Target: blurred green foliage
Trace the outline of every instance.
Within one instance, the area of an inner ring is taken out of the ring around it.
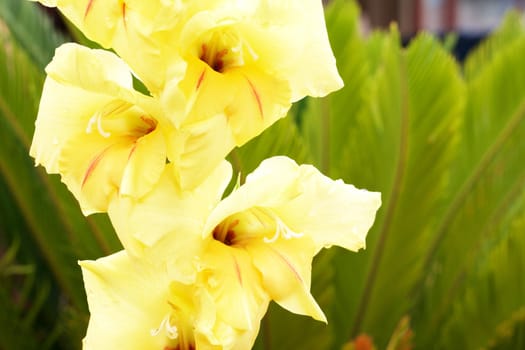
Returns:
[[[230,159],[238,171],[247,174],[269,155],[286,154],[301,162],[313,163],[328,175],[368,189],[382,192],[383,205],[367,241],[367,249],[356,254],[333,248],[315,258],[312,291],[329,318],[328,326],[284,311],[273,304],[263,323],[255,349],[341,349],[359,334],[366,334],[378,349],[525,349],[525,28],[518,13],[509,13],[503,24],[460,65],[450,54],[445,44],[428,34],[420,34],[404,49],[397,28],[364,36],[359,29],[359,10],[353,1],[333,0],[326,11],[327,26],[345,88],[325,98],[301,100],[286,117],[250,143],[232,152]],[[1,0],[0,11],[0,349],[79,349],[89,318],[78,260],[97,258],[121,249],[106,215],[83,217],[76,202],[56,176],[47,175],[28,155],[46,65],[57,46],[73,37],[87,44],[78,32],[60,33],[47,15],[34,3],[17,0]]]

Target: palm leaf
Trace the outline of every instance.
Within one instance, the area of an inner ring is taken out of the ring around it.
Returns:
[[[498,324],[507,322],[517,310],[525,306],[524,289],[519,290],[525,266],[522,259],[523,251],[508,251],[509,256],[503,259],[499,252],[504,245],[512,244],[518,247],[523,246],[523,235],[511,234],[523,219],[523,191],[525,187],[525,168],[522,161],[525,150],[525,71],[521,60],[525,52],[525,35],[510,42],[503,42],[486,61],[478,61],[478,73],[468,80],[469,97],[457,157],[449,190],[450,202],[442,222],[437,226],[435,239],[425,259],[425,266],[430,273],[426,279],[420,307],[426,311],[419,321],[423,326],[421,332],[421,341],[426,341],[439,330],[443,332],[443,343],[454,339],[453,332],[465,331],[465,328],[444,328],[450,317],[459,317],[453,312],[467,306],[461,306],[462,298],[469,296],[469,303],[478,298],[476,313],[481,321],[477,323],[487,329],[482,335],[474,326],[466,329],[473,334],[466,342],[469,346],[486,346],[489,337],[493,336]],[[505,293],[501,287],[507,283],[515,284],[510,293]],[[489,261],[481,278],[476,270]],[[518,277],[518,282],[508,275],[497,276],[505,271]],[[492,312],[489,318],[487,305],[480,305],[484,297]],[[503,297],[505,305],[500,305],[498,300]],[[468,324],[469,320],[463,319],[464,325]]]
[[[31,327],[28,327],[32,320],[25,316],[26,310],[29,306],[27,291],[31,281],[23,278],[26,276],[31,276],[33,272],[32,266],[28,265],[21,265],[17,264],[16,259],[17,252],[19,247],[19,244],[12,244],[5,252],[0,261],[0,279],[3,288],[0,288],[0,305],[2,312],[0,315],[0,327],[2,327],[2,335],[0,338],[0,349],[13,349],[17,348],[30,349],[37,349],[37,345],[38,339],[33,336]],[[40,295],[44,295],[49,292],[49,283],[46,288],[40,289]],[[35,305],[33,309],[38,309]]]
[[[17,240],[24,243],[20,245],[20,254],[27,257],[27,264],[38,266],[31,278],[52,283],[54,292],[48,295],[46,305],[54,305],[55,309],[44,311],[52,322],[33,324],[35,333],[41,332],[37,329],[42,326],[49,334],[53,334],[53,322],[58,322],[55,314],[69,307],[86,316],[87,307],[79,268],[76,263],[78,259],[95,258],[118,249],[119,245],[107,218],[99,216],[86,219],[81,214],[76,202],[56,176],[50,176],[41,168],[34,168],[34,162],[28,155],[39,99],[44,77],[40,64],[32,56],[46,51],[45,57],[50,57],[55,48],[55,41],[45,41],[31,45],[23,41],[29,38],[19,33],[17,39],[10,31],[6,31],[4,23],[16,17],[15,13],[20,9],[17,4],[10,8],[6,2],[2,2],[0,39],[1,43],[0,56],[0,137],[2,144],[0,151],[0,175],[3,195],[1,207],[9,207],[11,212],[9,216],[0,221],[2,225],[1,232],[6,235],[4,246],[8,246]],[[40,12],[28,11],[24,13],[34,16],[32,23],[37,27],[37,33],[46,33],[51,27]],[[66,339],[62,342],[69,348],[80,345],[80,339]],[[35,283],[32,288],[43,287]],[[50,346],[55,346],[54,341],[50,340]]]
[[[345,171],[338,171],[340,166],[344,166],[343,161],[345,148],[344,144],[349,142],[347,135],[349,129],[355,128],[355,116],[362,103],[362,87],[370,76],[374,62],[367,59],[374,55],[368,55],[364,41],[360,35],[358,26],[360,13],[358,8],[353,2],[333,1],[326,12],[326,21],[331,41],[337,60],[339,71],[345,83],[344,88],[322,99],[306,99],[298,117],[299,127],[315,163],[326,175],[338,177]],[[339,101],[339,103],[331,103],[331,101]]]
[[[525,229],[525,220],[520,219],[499,228],[505,230],[505,234],[495,238],[495,242],[487,242],[486,252],[483,257],[464,278],[464,286],[458,287],[462,290],[455,298],[451,311],[446,320],[440,327],[445,337],[439,337],[435,348],[448,348],[455,347],[469,349],[489,348],[505,341],[512,333],[515,326],[521,322],[525,321],[525,302],[522,298],[525,294],[525,280],[519,276],[525,276],[525,240],[522,236]],[[469,336],[462,335],[466,328]],[[508,347],[517,349],[522,347]]]
[[[11,0],[3,0],[0,3],[0,17],[10,30],[12,39],[26,54],[32,63],[42,70],[51,59],[53,55],[54,49],[65,41],[65,37],[54,28],[53,24],[48,17],[41,14],[39,8],[29,1]]]
[[[467,290],[470,298],[481,298],[483,291],[465,277],[474,274],[474,267],[485,259],[493,238],[502,235],[509,220],[515,220],[518,212],[506,219],[504,213],[520,204],[525,169],[518,158],[523,154],[521,136],[523,78],[519,65],[524,52],[518,43],[521,39],[511,39],[503,34],[516,27],[510,18],[496,36],[469,60],[469,81],[463,82],[457,65],[436,40],[422,34],[405,50],[401,49],[394,32],[389,36],[379,32],[364,40],[360,50],[371,55],[355,63],[361,69],[368,69],[368,82],[359,87],[351,89],[352,94],[331,95],[327,106],[316,110],[338,111],[350,110],[351,100],[358,106],[354,124],[346,122],[337,123],[337,117],[328,115],[332,128],[347,130],[346,143],[336,166],[329,166],[329,172],[369,189],[380,190],[383,194],[383,208],[369,237],[367,253],[358,255],[338,254],[336,258],[336,349],[344,340],[363,332],[372,335],[379,347],[384,347],[397,322],[406,314],[412,314],[417,343],[421,347],[451,348],[460,335],[467,349],[489,345],[499,325],[509,323],[522,306],[523,300],[519,290],[514,290],[507,306],[472,307],[480,319],[490,319],[483,329],[486,337],[477,337],[479,331],[473,325],[474,317],[453,322],[447,318],[466,301],[456,297]],[[522,276],[522,265],[515,264],[510,270]],[[492,318],[481,310],[496,312],[500,316]],[[484,275],[484,283],[490,285],[490,276]],[[349,46],[359,41],[350,37]],[[509,279],[501,278],[499,286]],[[478,339],[479,343],[471,342],[470,338]],[[331,144],[342,141],[330,139]],[[436,334],[442,342],[435,342]]]
[[[336,290],[335,319],[337,338],[334,348],[361,332],[372,334],[380,348],[385,346],[397,323],[410,308],[412,302],[408,296],[422,272],[421,267],[414,264],[423,254],[425,245],[429,244],[431,232],[427,228],[433,218],[439,215],[444,189],[449,175],[446,170],[452,160],[451,149],[455,143],[454,133],[463,109],[465,92],[464,85],[460,78],[458,66],[437,40],[423,34],[406,50],[402,49],[397,31],[394,27],[390,33],[375,33],[369,38],[349,37],[346,48],[335,51],[347,55],[352,59],[338,58],[346,85],[342,91],[332,95],[325,101],[311,101],[305,120],[322,123],[322,110],[329,111],[324,117],[330,119],[330,137],[316,144],[330,143],[337,151],[325,152],[332,158],[327,162],[319,159],[319,164],[328,164],[328,173],[364,188],[381,191],[383,195],[383,204],[374,228],[369,235],[366,251],[358,254],[339,253],[336,257]],[[337,1],[328,16],[340,16],[343,11],[353,12],[352,5]],[[310,133],[317,127],[305,125],[304,130]],[[346,24],[356,26],[355,22]]]
[[[496,29],[482,44],[482,45],[468,55],[464,68],[465,74],[467,78],[471,79],[482,70],[484,66],[494,58],[497,57],[500,49],[511,44],[525,34],[525,28],[522,23],[521,14],[517,11],[510,11],[506,16],[499,28]]]

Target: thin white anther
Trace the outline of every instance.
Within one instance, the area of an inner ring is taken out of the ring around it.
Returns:
[[[92,127],[97,121],[97,114],[96,114],[92,116],[89,121],[86,129],[86,133],[88,134],[92,132]]]
[[[150,331],[150,335],[153,336],[157,336],[160,332],[162,327],[162,323],[158,328],[154,329],[151,329]]]
[[[98,117],[97,122],[97,128],[99,132],[103,137],[108,138],[111,136],[111,133],[104,130],[103,130],[101,122],[102,118]]]
[[[86,133],[88,134],[92,132],[93,130],[93,126],[96,122],[98,132],[99,132],[101,136],[107,138],[111,136],[111,133],[104,130],[101,123],[102,123],[102,119],[100,113],[95,113],[90,119],[86,128]]]
[[[248,43],[244,43],[244,47],[246,47],[250,56],[255,60],[257,60],[259,56],[258,56],[256,52]]]
[[[264,242],[267,243],[273,243],[279,238],[280,234],[278,227],[276,227],[275,233],[273,237],[269,239],[265,237],[263,239]]]
[[[166,324],[166,331],[168,338],[173,339],[177,339],[178,335],[178,330],[176,326],[170,324],[169,321]]]
[[[178,330],[176,326],[170,324],[170,315],[167,315],[161,322],[161,323],[158,328],[150,330],[150,335],[153,336],[157,336],[162,330],[164,328],[169,339],[176,339],[178,336]]]
[[[301,233],[297,233],[289,229],[284,222],[282,222],[277,216],[273,216],[276,223],[276,228],[275,233],[273,237],[269,239],[265,237],[264,236],[263,241],[266,243],[272,243],[276,241],[279,237],[282,234],[283,238],[288,240],[294,238],[299,238],[303,236],[305,234]]]

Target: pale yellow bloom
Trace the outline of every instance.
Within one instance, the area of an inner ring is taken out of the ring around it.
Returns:
[[[211,350],[230,349],[243,350],[250,349],[257,335],[260,320],[268,307],[268,297],[263,294],[249,316],[250,322],[233,324],[229,323],[230,312],[224,313],[224,308],[218,307],[218,302],[208,291],[204,284],[198,282],[190,285],[184,284],[170,278],[162,269],[158,269],[143,261],[131,259],[126,252],[122,251],[95,261],[80,261],[82,269],[91,317],[83,346],[84,350],[112,350],[117,349],[136,350]],[[235,301],[229,300],[232,304],[235,309]]]
[[[194,127],[208,118],[223,118],[226,122],[211,131],[232,145],[228,148],[202,147],[188,155],[182,150],[180,157],[179,180],[183,187],[191,188],[197,185],[207,173],[220,162],[234,146],[240,146],[255,137],[287,113],[292,103],[306,96],[323,96],[342,87],[342,81],[338,74],[326,31],[321,0],[266,1],[189,1],[187,7],[180,15],[181,19],[165,37],[166,41],[162,43],[167,57],[180,57],[187,65],[182,76],[177,69],[173,69],[160,96],[169,113],[180,109],[180,100],[190,101],[183,113],[172,114],[172,120],[184,130],[191,133]],[[190,137],[186,144],[190,145],[195,141]],[[171,45],[174,40],[179,45]],[[191,167],[184,164],[191,163]]]
[[[49,173],[60,173],[63,181],[77,198],[84,213],[106,211],[109,198],[117,193],[137,197],[144,195],[160,177],[166,163],[167,151],[167,136],[170,132],[170,123],[162,119],[162,110],[154,99],[133,90],[131,74],[127,65],[112,53],[100,50],[91,50],[75,44],[65,44],[58,49],[53,60],[46,69],[48,75],[45,82],[36,123],[36,127],[30,152],[38,164],[43,165]]]
[[[154,96],[161,99],[165,113],[179,129],[176,146],[172,153],[177,178],[183,188],[196,187],[207,175],[236,146],[240,146],[255,137],[287,113],[292,103],[306,96],[323,96],[342,87],[343,83],[338,73],[328,39],[321,0],[300,0],[286,1],[264,0],[237,1],[233,0],[106,0],[39,0],[49,6],[56,6],[90,38],[115,51],[125,60]]]
[[[142,65],[151,77],[141,76],[143,80],[155,80],[154,76],[163,76],[163,68],[168,70],[175,60],[172,54],[177,51],[185,57],[188,53],[210,64],[211,68],[219,71],[249,63],[244,60],[259,61],[262,66],[268,65],[267,71],[277,72],[291,84],[292,100],[297,100],[306,95],[321,96],[341,87],[342,83],[335,66],[335,62],[327,37],[321,0],[295,0],[291,1],[259,0],[242,1],[226,0],[86,0],[34,0],[51,7],[57,7],[89,38],[108,48],[114,48],[137,72]],[[209,49],[202,52],[203,45]]]
[[[214,276],[209,283],[211,294],[217,299],[230,294],[238,302],[221,304],[225,309],[236,305],[235,319],[242,320],[240,315],[252,313],[254,291],[261,289],[283,307],[293,312],[312,316],[316,319],[326,321],[325,316],[310,293],[311,265],[313,257],[323,248],[336,245],[355,251],[364,247],[366,234],[373,222],[380,203],[380,193],[370,192],[327,178],[310,165],[299,166],[287,157],[275,157],[264,161],[247,179],[245,183],[221,201],[220,195],[231,176],[231,167],[225,162],[199,187],[192,191],[180,191],[171,171],[167,170],[155,188],[138,202],[123,196],[112,202],[108,212],[125,248],[133,255],[149,261],[156,266],[180,266],[180,270],[169,272],[178,278],[185,278],[189,281],[200,278],[191,274],[192,268]],[[201,201],[207,192],[208,200]],[[191,271],[181,275],[181,271]]]
[[[158,32],[163,31],[166,24],[174,22],[179,2],[167,0],[148,1],[140,0],[30,0],[39,2],[46,6],[56,7],[90,39],[98,43],[105,48],[112,48],[125,60],[153,94],[157,93],[164,87],[167,67],[155,38]]]

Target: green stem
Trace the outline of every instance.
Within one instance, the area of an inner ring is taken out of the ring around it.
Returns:
[[[394,181],[392,186],[388,204],[386,208],[386,212],[378,238],[378,242],[374,248],[372,260],[365,284],[365,285],[350,335],[351,340],[357,336],[362,326],[367,308],[371,298],[379,267],[390,231],[390,225],[393,219],[398,206],[399,199],[405,175],[406,167],[408,160],[408,140],[409,130],[410,112],[408,104],[408,83],[406,80],[406,57],[402,52],[400,67],[400,80],[402,98],[401,115],[401,133],[399,143],[399,153]]]

